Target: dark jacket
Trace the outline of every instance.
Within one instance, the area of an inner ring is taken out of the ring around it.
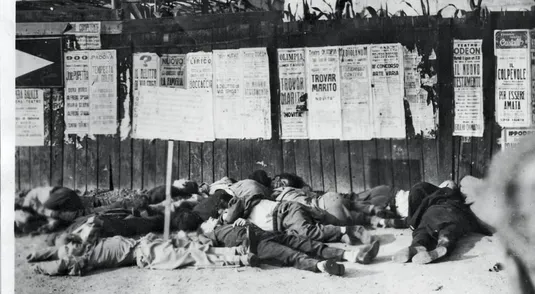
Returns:
[[[226,224],[230,224],[235,222],[238,218],[242,218],[246,219],[250,214],[254,206],[262,200],[272,200],[261,194],[256,194],[251,196],[239,197],[234,197],[230,200],[226,218],[221,221]]]

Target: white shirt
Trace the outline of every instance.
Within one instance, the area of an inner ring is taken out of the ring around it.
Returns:
[[[402,217],[408,217],[409,209],[409,191],[399,190],[401,191],[398,191],[395,197],[395,201],[397,209],[397,213]]]
[[[267,200],[261,200],[258,204],[254,206],[248,218],[249,221],[265,231],[274,231],[273,218],[273,211],[279,202]]]

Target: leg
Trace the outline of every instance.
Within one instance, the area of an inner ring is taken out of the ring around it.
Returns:
[[[328,217],[325,220],[329,222],[322,222],[325,224],[330,224],[339,226],[352,225],[362,225],[369,224],[369,216],[366,214],[359,211],[351,211],[352,202],[338,193],[329,192],[320,197],[319,201],[320,208],[325,210]]]
[[[394,254],[392,258],[394,262],[403,263],[411,261],[415,255],[416,255],[420,252],[427,252],[427,249],[430,248],[436,244],[436,240],[433,236],[429,234],[427,227],[420,225],[413,233],[413,239],[410,246],[402,249]]]
[[[311,271],[316,272],[318,271],[316,264],[320,261],[313,258],[304,253],[286,246],[279,244],[273,240],[267,239],[259,242],[257,249],[257,254],[260,259],[266,261],[272,260],[276,261],[281,264],[287,266],[292,266],[298,269]]]
[[[312,240],[303,236],[279,234],[271,239],[275,242],[311,256],[317,257],[323,259],[332,259],[341,260],[344,250],[328,246],[321,242]]]
[[[304,236],[316,241],[329,242],[335,242],[341,239],[342,235],[340,227],[329,225],[323,225],[314,220],[312,213],[304,206],[295,202],[289,202],[284,206],[282,205],[278,207],[288,210],[281,214],[282,218],[282,226],[287,233]]]
[[[150,232],[159,231],[163,231],[164,219],[164,215],[157,215],[149,217],[128,217],[123,219],[105,216],[98,216],[94,218],[101,221],[102,232],[102,236],[109,237],[117,235],[126,236],[130,236],[142,234],[146,234]]]

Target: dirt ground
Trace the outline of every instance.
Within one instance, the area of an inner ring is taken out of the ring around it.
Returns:
[[[260,268],[197,269],[189,268],[171,271],[144,270],[133,267],[98,271],[82,277],[51,277],[33,274],[29,263],[25,262],[25,256],[34,249],[44,246],[44,236],[16,238],[15,277],[15,293],[212,293],[308,293],[438,293],[510,293],[505,271],[489,271],[496,263],[503,261],[497,237],[489,237],[477,234],[468,235],[460,243],[451,256],[439,263],[426,265],[409,264],[396,264],[391,262],[391,255],[410,243],[411,230],[379,229],[372,232],[381,239],[382,246],[378,256],[372,265],[351,264],[346,262],[346,276],[339,277],[303,271],[292,268],[281,268],[264,265]],[[331,244],[336,247],[347,248],[353,247],[342,244]]]

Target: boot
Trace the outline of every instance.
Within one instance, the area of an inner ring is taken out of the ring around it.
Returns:
[[[379,240],[375,240],[371,245],[366,245],[359,250],[357,257],[356,262],[363,264],[369,264],[377,255],[380,247],[380,243]]]
[[[409,246],[397,252],[392,256],[392,260],[397,263],[405,263],[411,261],[413,258],[417,253],[427,251],[426,247],[420,246]]]
[[[447,251],[446,247],[441,246],[437,246],[434,250],[428,251],[424,251],[420,252],[417,254],[412,258],[412,262],[418,264],[427,264],[441,258],[446,255]]]
[[[320,272],[327,273],[331,275],[341,276],[344,275],[345,271],[345,266],[342,264],[336,263],[334,260],[331,259],[327,260],[318,262],[316,266]]]
[[[356,226],[347,226],[346,229],[346,233],[347,237],[342,239],[344,242],[349,244],[350,245],[354,245],[358,243],[358,241],[359,241],[364,244],[370,244],[375,240],[372,234],[369,233],[364,227],[359,225],[354,225]]]

